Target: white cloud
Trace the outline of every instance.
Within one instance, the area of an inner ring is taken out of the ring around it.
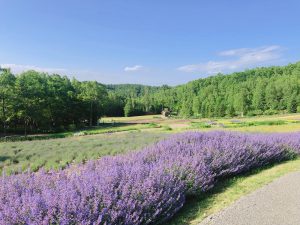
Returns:
[[[209,74],[213,74],[221,72],[227,72],[234,71],[238,69],[243,69],[263,65],[274,61],[280,59],[281,55],[282,47],[276,45],[270,46],[256,48],[246,48],[234,49],[221,52],[218,53],[219,56],[231,58],[226,60],[213,61],[209,61],[204,63],[187,65],[182,66],[176,69],[185,72],[199,72]]]
[[[143,68],[143,66],[139,65],[136,65],[132,66],[128,66],[124,68],[125,73],[126,72],[130,72],[141,71]]]
[[[30,65],[11,64],[0,64],[0,67],[5,68],[9,68],[11,69],[13,73],[18,74],[24,72],[24,71],[33,70],[40,72],[55,73],[65,73],[67,70],[63,68],[47,68]]]

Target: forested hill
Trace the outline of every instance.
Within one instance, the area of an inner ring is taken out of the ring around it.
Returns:
[[[152,93],[157,91],[161,88],[157,86],[152,86],[137,84],[107,84],[109,85],[105,85],[109,93],[110,92],[114,92],[119,94],[120,95],[128,97],[132,95],[132,94],[136,97],[140,97],[146,94],[148,93],[146,92],[150,92]]]
[[[13,75],[9,69],[1,69],[0,74],[0,111],[1,133],[12,132],[45,132],[69,129],[80,126],[95,125],[98,118],[104,115],[109,116],[129,116],[156,113],[160,113],[163,108],[169,108],[172,112],[182,116],[215,117],[242,115],[251,115],[272,114],[284,112],[295,112],[300,111],[300,62],[280,67],[257,68],[227,75],[220,74],[206,78],[200,79],[174,87],[165,86],[157,87],[131,84],[113,85],[104,85],[97,82],[80,82],[75,79],[70,80],[67,76],[51,75],[34,71],[28,71],[18,75]]]
[[[251,115],[272,114],[290,112],[290,113],[300,111],[300,62],[279,67],[266,67],[253,69],[226,75],[220,74],[206,78],[195,80],[188,83],[174,87],[164,86],[158,88],[138,85],[114,85],[110,97],[115,98],[126,96],[126,101],[123,101],[126,115],[134,115],[146,113],[159,113],[163,108],[168,107],[174,112],[182,116],[213,117],[217,117],[241,115]]]

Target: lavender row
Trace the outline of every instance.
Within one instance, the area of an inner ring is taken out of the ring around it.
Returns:
[[[280,134],[248,134],[225,132],[211,132],[207,133],[189,132],[175,135],[152,146],[146,148],[138,152],[120,156],[102,158],[96,161],[91,161],[84,165],[74,166],[62,171],[32,173],[3,177],[0,182],[0,224],[60,224],[64,225],[77,224],[157,224],[162,223],[173,216],[184,205],[186,196],[207,191],[213,187],[219,179],[243,173],[252,169],[291,158],[300,153],[300,133]]]

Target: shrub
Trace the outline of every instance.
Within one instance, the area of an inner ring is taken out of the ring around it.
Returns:
[[[251,110],[253,111],[249,111],[247,114],[247,116],[256,116],[264,114],[263,113],[263,111],[261,110]]]
[[[166,125],[164,127],[163,125],[163,130],[167,131],[171,131],[172,129],[170,126]]]
[[[208,122],[193,122],[191,124],[193,129],[194,128],[211,128],[212,126],[212,124]]]
[[[149,123],[146,125],[150,128],[160,128],[161,126],[155,123]]]
[[[183,206],[186,196],[207,191],[214,187],[218,180],[246,172],[252,169],[289,159],[300,152],[300,133],[282,134],[245,134],[229,132],[212,132],[206,133],[191,132],[175,135],[168,139],[160,142],[141,151],[120,156],[106,157],[94,161],[90,161],[83,165],[72,166],[64,170],[46,173],[42,171],[35,173],[27,173],[5,177],[0,180],[0,224],[154,224],[163,223],[172,216]]]
[[[282,120],[273,120],[271,121],[256,121],[255,123],[258,125],[267,125],[271,126],[276,125],[282,125],[286,124],[286,122]]]
[[[277,110],[269,109],[265,111],[264,110],[264,115],[273,115],[278,114],[278,111]]]
[[[68,130],[71,131],[75,131],[77,128],[75,124],[71,124],[69,125],[68,126]]]

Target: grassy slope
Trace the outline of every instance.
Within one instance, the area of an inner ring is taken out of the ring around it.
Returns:
[[[198,224],[206,217],[223,209],[228,206],[241,197],[271,182],[277,178],[290,172],[296,171],[300,170],[300,158],[290,161],[285,162],[268,168],[257,170],[245,175],[220,182],[211,192],[204,195],[195,196],[193,199],[188,199],[187,202],[183,208],[168,224],[171,225],[180,225],[189,224],[194,225]]]

